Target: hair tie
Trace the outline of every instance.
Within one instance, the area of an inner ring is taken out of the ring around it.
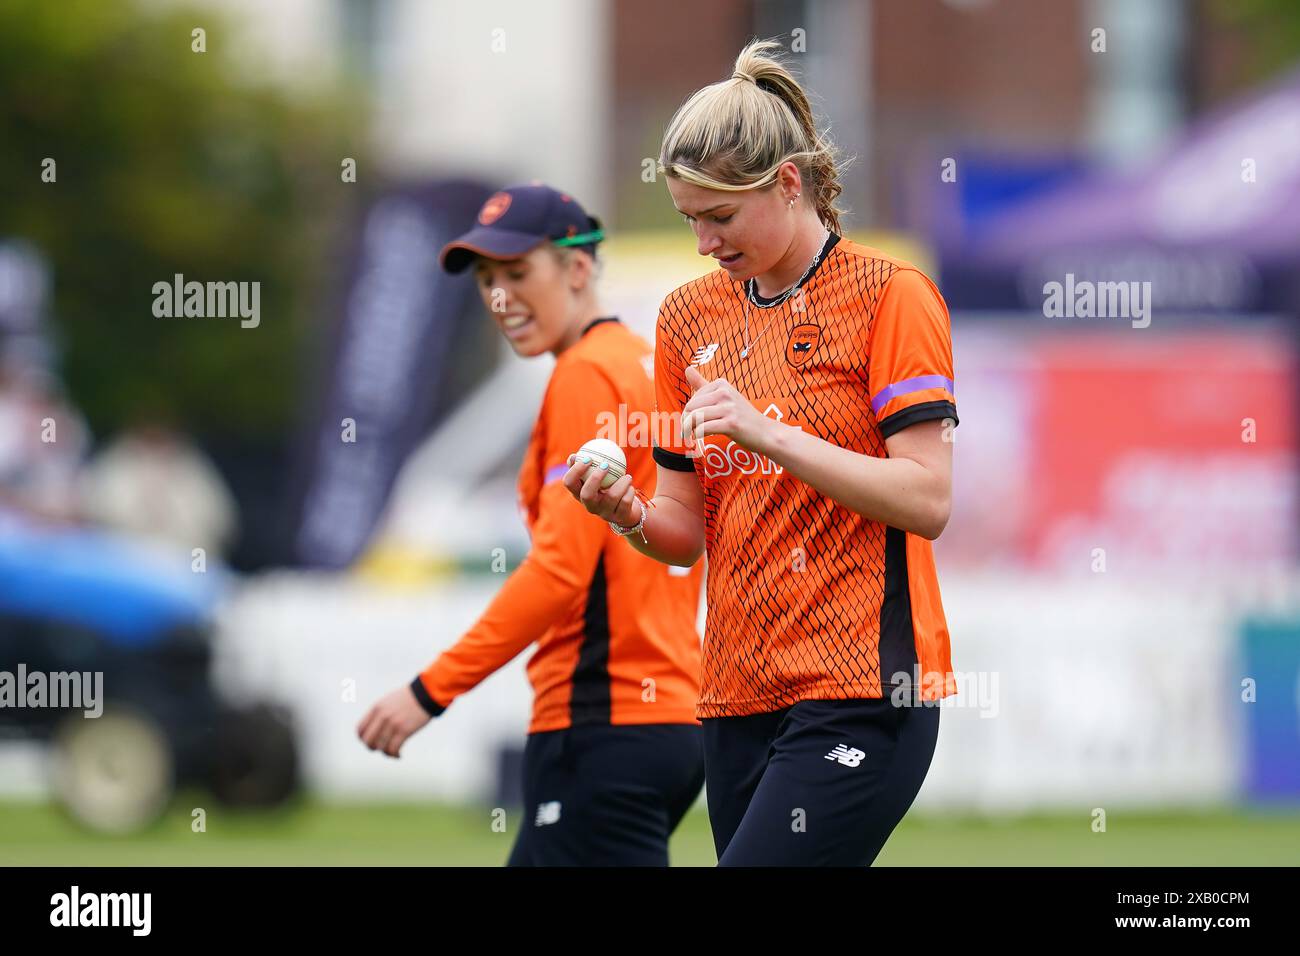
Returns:
[[[767,77],[757,78],[751,75],[740,71],[733,72],[733,78],[750,82],[756,86],[759,90],[775,95],[779,95],[778,89]]]

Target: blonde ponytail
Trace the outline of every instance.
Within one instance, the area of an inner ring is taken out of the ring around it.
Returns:
[[[779,167],[787,160],[796,163],[820,221],[837,233],[841,233],[841,211],[834,203],[842,191],[835,148],[827,136],[817,131],[809,99],[797,79],[776,55],[781,48],[778,42],[753,40],[744,47],[736,61],[731,78],[699,89],[679,108],[666,129],[658,162],[658,171],[705,188],[728,191],[738,191],[766,187],[776,181]]]

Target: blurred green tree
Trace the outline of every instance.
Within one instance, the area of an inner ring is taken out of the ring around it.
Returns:
[[[34,241],[53,267],[52,315],[62,349],[62,375],[72,398],[100,437],[135,418],[159,416],[204,435],[262,439],[282,435],[294,409],[299,346],[312,327],[307,321],[331,230],[358,187],[340,182],[340,161],[359,154],[345,122],[351,97],[337,89],[291,94],[248,79],[232,46],[236,34],[227,21],[211,11],[103,0],[0,0],[0,236]],[[238,318],[155,318],[152,287],[180,272],[187,281],[260,281],[260,325],[242,329]],[[193,52],[191,30],[205,28],[207,52]],[[56,182],[41,181],[44,159],[56,161]]]
[[[1295,65],[1300,56],[1300,4],[1295,0],[1213,0],[1212,13],[1223,24],[1243,30],[1249,39],[1252,54],[1246,64],[1251,74],[1246,79],[1256,82],[1266,79],[1281,70]]]

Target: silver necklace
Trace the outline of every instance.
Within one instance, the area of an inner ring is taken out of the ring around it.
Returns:
[[[802,276],[786,290],[770,302],[762,305],[755,300],[756,290],[756,279],[752,278],[745,283],[746,294],[745,313],[745,344],[740,354],[741,359],[747,358],[752,346],[756,344],[772,323],[770,318],[751,343],[749,336],[749,306],[751,302],[758,308],[774,308],[786,302],[803,283],[817,266],[830,235],[829,230],[826,230],[816,253]]]

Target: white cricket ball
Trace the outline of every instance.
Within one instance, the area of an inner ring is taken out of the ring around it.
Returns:
[[[598,467],[603,463],[608,462],[608,470],[601,483],[602,488],[608,488],[626,473],[626,461],[623,451],[617,443],[608,439],[596,438],[585,443],[577,454],[590,456],[592,467]]]

